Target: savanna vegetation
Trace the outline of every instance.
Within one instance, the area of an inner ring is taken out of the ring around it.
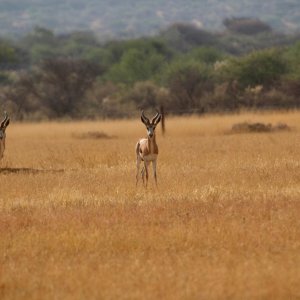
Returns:
[[[139,120],[30,123],[13,123],[8,127],[5,157],[1,162],[0,227],[0,298],[4,300],[15,299],[225,299],[296,299],[300,297],[300,257],[299,146],[300,137],[299,112],[279,113],[270,112],[261,114],[241,114],[218,116],[169,118],[167,135],[163,137],[157,127],[157,139],[160,149],[158,164],[158,190],[151,177],[147,190],[141,186],[135,187],[135,159],[134,146],[137,139],[145,134],[144,126]],[[234,133],[231,125],[246,121],[275,124],[279,122],[289,125],[291,131],[274,131],[266,133]]]
[[[1,38],[0,43],[0,98],[1,108],[10,112],[17,120],[36,120],[64,118],[113,118],[130,116],[141,109],[164,106],[166,111],[171,114],[221,112],[244,109],[271,108],[295,108],[299,106],[299,84],[300,64],[299,55],[300,43],[298,34],[286,35],[273,31],[269,25],[257,19],[243,18],[224,19],[224,25],[228,28],[223,32],[210,32],[196,27],[190,24],[175,24],[162,31],[156,36],[120,41],[109,41],[102,44],[93,32],[75,32],[68,34],[56,34],[48,29],[37,27],[23,38],[12,40]]]
[[[75,31],[72,23],[63,33],[50,25],[57,15],[44,0],[42,4],[28,0],[18,1],[1,1],[0,20],[27,29],[20,35],[7,35],[2,25],[0,32],[5,32],[0,39],[0,110],[8,112],[12,120],[7,130],[5,157],[0,163],[0,299],[264,299],[296,299],[300,297],[299,146],[299,113],[300,77],[300,35],[281,33],[273,29],[274,22],[267,23],[255,18],[224,18],[222,31],[207,31],[196,19],[189,23],[177,23],[163,27],[154,22],[155,34],[147,28],[150,10],[142,10],[136,19],[125,14],[124,18],[133,22],[127,26],[123,19],[107,18],[116,22],[117,35],[106,32],[101,21],[80,27],[88,31]],[[135,142],[145,134],[145,128],[138,118],[130,119],[144,109],[149,111],[162,106],[167,113],[166,136],[157,127],[157,139],[160,151],[158,162],[158,188],[150,181],[149,187],[135,186]],[[77,1],[54,1],[75,23],[96,10],[97,1],[86,1],[87,7]],[[286,7],[294,7],[293,14],[284,14],[281,19],[290,27],[297,16],[297,3],[292,0],[288,4],[275,0],[267,5],[253,1],[254,10],[270,10],[279,3],[283,14]],[[40,16],[40,6],[53,18],[44,26],[28,30],[28,23]],[[208,3],[229,11],[244,1],[230,1],[224,6],[215,0]],[[146,20],[140,32],[131,33],[136,20]],[[162,9],[155,12],[165,26],[167,16]],[[122,13],[129,4],[132,12],[132,1],[123,1]],[[181,10],[174,4],[170,18]],[[190,11],[197,11],[195,5],[186,5]],[[160,0],[150,4],[161,8]],[[99,38],[99,29],[108,38]],[[144,32],[151,33],[150,37],[140,37]],[[214,15],[207,20],[222,20]],[[183,21],[191,21],[189,12]],[[112,9],[119,6],[110,2]],[[82,13],[72,17],[76,10]],[[112,36],[123,37],[113,41]]]
[[[267,23],[257,18],[223,18],[223,29],[209,31],[202,28],[197,19],[170,25],[148,37],[140,37],[141,32],[132,34],[131,27],[126,27],[123,19],[115,20],[120,39],[111,39],[99,21],[85,27],[88,31],[75,31],[71,25],[64,33],[50,26],[26,30],[26,22],[39,16],[40,5],[49,13],[48,3],[26,0],[22,5],[17,1],[2,1],[0,9],[19,10],[22,18],[16,18],[15,27],[25,26],[22,35],[0,37],[0,110],[8,112],[12,120],[7,130],[5,157],[0,161],[0,299],[263,299],[296,299],[300,297],[299,151],[300,119],[299,107],[300,81],[300,36],[296,33],[280,33]],[[167,113],[166,134],[164,138],[157,127],[157,139],[160,150],[158,162],[158,189],[151,180],[147,190],[141,185],[135,187],[135,142],[145,134],[145,128],[137,117],[141,108],[152,112],[161,105]],[[291,17],[297,20],[297,3],[292,0],[288,4],[275,0],[267,4],[251,2],[256,10],[271,10],[274,6],[294,7]],[[89,0],[86,5],[93,3],[92,10],[74,1],[66,1],[71,16],[74,7],[83,13],[72,20],[80,24],[81,16],[96,11],[96,1]],[[225,7],[215,0],[208,3],[230,11],[239,4],[233,0]],[[137,19],[149,22],[151,11],[143,11]],[[168,16],[176,15],[180,6],[173,5],[174,9]],[[163,20],[167,15],[159,10],[155,13]],[[1,22],[9,17],[0,10]],[[190,11],[196,11],[195,5],[186,5]],[[60,8],[62,1],[51,1]],[[115,9],[117,1],[109,4]],[[122,3],[132,6],[131,0]],[[127,15],[124,19],[136,22]],[[36,9],[29,7],[33,1]]]

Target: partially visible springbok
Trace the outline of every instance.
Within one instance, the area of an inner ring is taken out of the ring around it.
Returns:
[[[142,111],[141,116],[141,121],[145,124],[147,131],[147,138],[140,139],[136,145],[136,154],[137,158],[136,165],[137,169],[136,180],[136,186],[138,183],[139,177],[139,173],[140,165],[143,160],[144,166],[142,170],[142,176],[143,182],[145,185],[144,177],[146,174],[146,188],[148,181],[148,167],[152,161],[152,164],[155,182],[157,186],[156,166],[158,153],[158,147],[156,143],[155,131],[156,125],[160,122],[161,118],[161,114],[157,111],[157,113],[151,121],[145,116],[144,111]]]
[[[0,129],[0,159],[4,158],[3,157],[4,152],[5,148],[5,144],[6,132],[5,134],[6,129],[9,124],[10,120],[6,112],[5,113],[5,117],[3,121],[1,122]]]

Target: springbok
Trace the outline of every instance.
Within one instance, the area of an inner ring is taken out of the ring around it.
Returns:
[[[145,116],[144,111],[142,111],[141,116],[141,121],[145,124],[147,131],[147,138],[143,138],[138,141],[136,145],[136,154],[137,158],[136,165],[137,169],[136,180],[136,186],[138,183],[139,177],[139,173],[140,165],[143,160],[144,166],[141,173],[142,175],[143,182],[145,185],[144,178],[145,173],[146,175],[146,188],[148,181],[148,173],[149,175],[148,168],[150,163],[152,162],[153,172],[156,185],[157,187],[157,182],[156,167],[158,152],[158,147],[156,143],[155,131],[156,125],[160,122],[161,118],[161,114],[157,111],[157,113],[151,121]]]
[[[7,127],[9,124],[10,120],[6,112],[5,113],[5,117],[3,121],[1,122],[0,129],[0,159],[4,158],[3,157],[4,152],[5,148],[5,141],[6,135],[5,131]]]

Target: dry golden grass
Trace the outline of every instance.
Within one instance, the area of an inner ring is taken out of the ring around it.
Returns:
[[[300,299],[300,112],[289,113],[245,114],[229,116],[209,116],[202,118],[174,118],[167,122],[167,135],[163,138],[158,130],[157,138],[160,149],[158,168],[159,189],[155,190],[152,177],[147,191],[141,186],[135,189],[135,156],[134,149],[137,139],[146,133],[140,120],[95,122],[26,124],[11,124],[7,131],[7,146],[0,172],[1,187],[0,202],[0,299]],[[244,121],[272,123],[285,122],[294,129],[289,132],[250,134],[227,134],[233,123]],[[75,139],[86,132],[105,132],[112,139]]]

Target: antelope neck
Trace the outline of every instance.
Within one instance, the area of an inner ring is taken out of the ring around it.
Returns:
[[[149,152],[150,154],[154,152],[155,145],[154,147],[155,143],[156,145],[155,132],[151,138],[148,136],[148,144]]]

